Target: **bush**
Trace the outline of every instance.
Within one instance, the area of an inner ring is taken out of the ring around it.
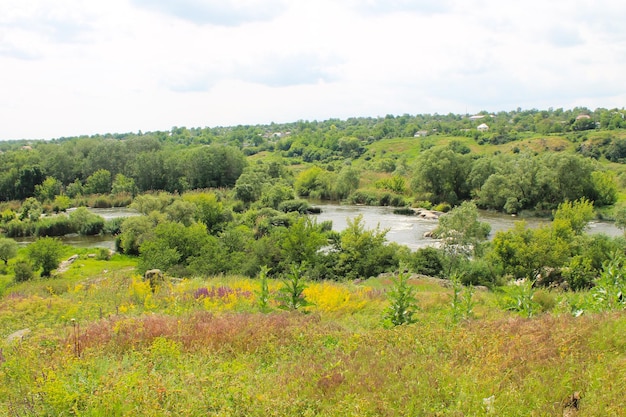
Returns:
[[[285,212],[285,213],[290,212],[296,212],[304,214],[307,213],[310,207],[308,201],[295,199],[296,200],[289,200],[281,202],[278,206],[278,210]]]
[[[480,285],[489,287],[493,287],[496,283],[498,274],[494,271],[491,265],[486,260],[478,259],[466,263],[461,267],[462,271],[461,282],[465,285]]]
[[[27,247],[27,251],[33,263],[34,268],[37,269],[42,268],[41,276],[43,277],[51,275],[52,270],[58,267],[62,253],[62,244],[58,239],[47,237],[37,239]]]
[[[29,262],[24,260],[19,260],[13,267],[16,282],[22,282],[27,281],[32,279],[34,275],[32,266]]]
[[[79,207],[68,216],[73,225],[75,231],[82,235],[97,235],[101,233],[104,228],[105,222],[103,218],[90,212],[86,207]]]
[[[104,226],[102,230],[103,233],[107,235],[113,235],[113,236],[117,235],[122,232],[121,231],[121,226],[123,222],[125,219],[125,217],[120,217],[111,219],[105,221]]]
[[[108,248],[97,248],[96,253],[95,259],[107,261],[110,260],[111,254]]]
[[[410,256],[408,260],[411,270],[416,273],[435,277],[440,276],[443,271],[443,257],[441,251],[432,247],[423,247],[425,248],[420,248]]]
[[[448,203],[441,203],[437,205],[436,205],[433,210],[436,211],[446,213],[451,210],[451,205]]]
[[[67,216],[63,215],[48,217],[41,218],[35,225],[36,226],[35,233],[36,236],[63,236],[67,234],[74,233],[75,230],[70,220]]]
[[[36,223],[29,220],[25,220],[23,221],[16,219],[9,221],[5,226],[5,232],[7,237],[26,237],[35,235],[36,231]]]

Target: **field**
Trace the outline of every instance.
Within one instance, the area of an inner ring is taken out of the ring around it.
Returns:
[[[389,308],[390,276],[350,283],[308,282],[303,296],[313,305],[294,311],[283,311],[276,300],[283,281],[269,280],[270,308],[259,308],[260,280],[233,276],[167,280],[154,291],[134,272],[135,260],[118,255],[107,261],[91,258],[84,251],[68,271],[50,279],[5,286],[0,301],[0,415],[119,416],[131,415],[213,416],[561,416],[576,391],[581,395],[576,416],[617,416],[626,414],[626,316],[623,312],[587,312],[591,297],[588,292],[566,293],[538,290],[533,294],[536,306],[533,316],[519,306],[524,294],[515,288],[498,292],[462,289],[465,305],[453,304],[454,290],[439,281],[422,277],[410,278],[419,308],[413,324],[391,327],[382,320]],[[10,341],[7,336],[24,329],[23,336]]]

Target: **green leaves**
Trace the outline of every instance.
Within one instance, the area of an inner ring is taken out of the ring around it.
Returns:
[[[28,254],[33,264],[36,269],[42,268],[41,276],[43,277],[50,276],[53,269],[57,268],[59,264],[63,250],[63,246],[58,239],[47,237],[37,239],[37,240],[28,246],[27,249]]]
[[[388,326],[396,326],[414,323],[416,320],[414,316],[417,310],[417,302],[415,298],[415,288],[408,283],[408,274],[399,271],[398,275],[392,278],[393,284],[388,296],[390,303],[384,318],[384,322]]]
[[[289,273],[284,281],[284,286],[279,289],[279,294],[278,299],[280,303],[279,308],[286,310],[297,310],[312,305],[305,297],[303,293],[306,287],[302,273],[304,265],[300,266],[292,265],[291,269],[291,273]]]

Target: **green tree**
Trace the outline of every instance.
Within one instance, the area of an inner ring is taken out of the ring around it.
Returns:
[[[481,242],[485,241],[490,232],[490,227],[488,223],[478,221],[478,211],[475,203],[466,201],[439,218],[439,223],[434,233],[438,237],[442,239],[442,248],[445,255],[449,258],[450,268],[456,267],[462,258],[466,259],[475,254]]]
[[[229,211],[225,209],[223,204],[215,193],[211,192],[205,192],[201,193],[188,193],[183,196],[183,200],[194,204],[196,208],[194,216],[196,221],[203,223],[211,234],[217,234],[224,228],[231,215]]]
[[[43,277],[47,277],[51,275],[52,270],[58,267],[63,251],[63,246],[59,239],[47,237],[37,239],[27,247],[27,252],[36,270],[42,268],[41,275]]]
[[[427,150],[421,153],[417,160],[417,164],[412,182],[412,186],[413,190],[419,193],[425,193],[425,197],[434,203],[447,202],[451,204],[455,204],[459,201],[468,198],[470,189],[467,180],[471,167],[471,160],[469,155],[464,155],[457,153],[446,147],[440,147]]]
[[[234,188],[236,197],[246,203],[250,203],[258,200],[261,196],[264,186],[269,180],[267,173],[260,169],[256,169],[250,166],[245,168],[240,177],[238,178]]]
[[[43,211],[43,208],[40,202],[33,197],[28,197],[24,202],[21,207],[19,218],[21,220],[29,219],[31,221],[36,221],[40,218]]]
[[[52,201],[55,197],[61,193],[61,189],[62,185],[60,181],[55,178],[51,177],[46,177],[43,183],[35,186],[35,193],[39,200],[43,202],[48,201]]]
[[[585,198],[573,202],[571,201],[566,201],[560,204],[554,214],[554,222],[564,222],[564,227],[569,227],[575,235],[581,235],[584,231],[589,221],[593,219],[594,212],[593,203]]]
[[[347,198],[350,194],[358,188],[360,179],[359,171],[354,168],[350,166],[344,166],[339,173],[333,188],[333,194],[336,199],[343,199]]]
[[[193,203],[179,199],[176,199],[174,202],[165,208],[165,212],[169,221],[176,222],[180,222],[186,226],[190,226],[194,220],[194,216],[196,212],[196,207]]]
[[[326,199],[330,197],[332,193],[332,175],[328,172],[319,167],[315,166],[301,172],[297,177],[294,184],[295,189],[298,195],[305,197],[320,198]]]
[[[111,172],[105,169],[99,169],[87,178],[84,189],[89,194],[108,194],[111,190]]]
[[[159,221],[158,216],[152,216],[135,216],[126,218],[123,222],[120,228],[121,232],[116,241],[119,248],[124,254],[139,255],[139,248],[145,240],[149,240],[152,236],[152,231]]]
[[[53,209],[56,213],[60,212],[65,211],[70,207],[71,203],[71,199],[66,195],[57,195],[54,199],[53,203],[52,204]]]
[[[319,250],[327,243],[327,239],[321,231],[317,224],[307,217],[301,217],[296,220],[287,228],[281,228],[281,232],[278,238],[283,255],[284,262],[287,264],[301,265],[302,264],[314,264]]]
[[[18,245],[16,241],[12,239],[8,238],[0,238],[0,260],[3,260],[5,265],[8,265],[8,260],[13,258],[17,255]]]
[[[92,235],[90,236],[97,235],[102,232],[105,222],[103,218],[91,212],[85,207],[78,207],[68,215],[74,229],[78,233],[85,236]]]
[[[120,173],[118,173],[113,180],[111,192],[114,194],[125,193],[132,195],[135,195],[137,191],[137,187],[135,183],[135,180]]]
[[[336,276],[345,279],[367,278],[379,274],[397,266],[398,262],[397,256],[393,247],[385,245],[387,230],[380,230],[378,226],[375,230],[365,230],[362,214],[352,219],[348,219],[346,228],[340,234],[338,245],[337,261],[334,267]]]
[[[595,171],[591,174],[594,190],[594,204],[598,206],[612,205],[617,201],[618,195],[618,191],[614,173],[609,171]]]

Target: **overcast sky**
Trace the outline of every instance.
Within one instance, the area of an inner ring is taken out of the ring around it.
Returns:
[[[49,138],[86,134],[168,130],[174,126],[203,127],[339,118],[427,113],[474,113],[481,111],[586,107],[624,108],[626,101],[626,4],[624,0],[577,1],[573,0],[109,0],[0,0],[0,139]]]

